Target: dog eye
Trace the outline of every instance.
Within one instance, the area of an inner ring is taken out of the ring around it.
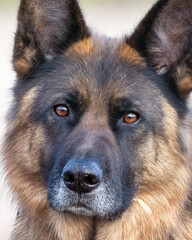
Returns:
[[[56,105],[58,106],[54,106],[54,111],[57,116],[61,117],[65,117],[69,115],[69,110],[67,106],[63,105]]]
[[[123,118],[123,121],[128,124],[132,124],[138,121],[139,117],[139,114],[133,112],[129,112],[125,114]]]

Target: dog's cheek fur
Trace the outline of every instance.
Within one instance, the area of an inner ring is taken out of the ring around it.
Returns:
[[[35,124],[31,122],[30,117],[33,111],[33,102],[38,94],[38,87],[33,88],[27,93],[25,95],[21,101],[21,106],[14,118],[16,119],[10,123],[7,131],[7,135],[4,144],[4,150],[6,178],[15,194],[15,198],[22,207],[19,211],[17,217],[17,222],[12,238],[24,240],[28,238],[31,239],[44,239],[60,239],[63,235],[68,239],[79,240],[79,236],[84,240],[90,239],[92,235],[93,222],[91,218],[66,214],[64,219],[59,213],[54,211],[48,206],[47,199],[47,189],[46,184],[44,181],[41,167],[40,160],[44,158],[44,147],[47,143],[47,138],[43,127],[37,123]],[[30,227],[26,230],[26,225]],[[71,230],[71,226],[73,226],[73,230]]]
[[[173,108],[164,100],[163,109],[169,112],[169,116],[166,116],[164,120],[164,135],[156,134],[156,147],[152,142],[152,137],[151,136],[141,149],[140,154],[145,160],[143,168],[142,179],[138,193],[134,197],[131,205],[123,215],[121,219],[118,219],[113,222],[102,221],[97,224],[97,240],[112,240],[121,239],[140,240],[147,239],[145,240],[155,239],[159,240],[163,239],[167,239],[176,235],[175,239],[182,239],[185,230],[180,222],[183,217],[183,206],[189,203],[185,200],[188,198],[188,190],[190,186],[190,167],[187,156],[183,154],[178,138],[178,119],[177,114]],[[190,226],[191,222],[190,218],[185,220],[186,226]],[[170,229],[174,229],[171,232]]]

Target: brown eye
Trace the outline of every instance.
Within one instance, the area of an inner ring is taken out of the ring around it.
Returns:
[[[136,122],[139,118],[139,115],[133,112],[128,112],[130,113],[126,113],[124,116],[123,121],[128,124],[132,124]]]
[[[69,109],[64,105],[58,105],[54,107],[54,110],[57,116],[61,117],[65,117],[69,115]]]

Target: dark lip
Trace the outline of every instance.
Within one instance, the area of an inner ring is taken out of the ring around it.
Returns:
[[[97,215],[90,207],[84,204],[80,203],[78,205],[78,203],[76,204],[72,204],[64,208],[63,212],[67,212],[76,214],[80,215],[89,216],[93,216]]]

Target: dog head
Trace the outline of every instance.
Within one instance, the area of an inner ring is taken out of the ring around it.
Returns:
[[[67,1],[63,0],[22,0],[18,17],[19,24],[16,35],[13,61],[18,77],[18,81],[14,90],[16,103],[13,110],[14,126],[9,137],[14,139],[13,135],[19,139],[19,146],[12,140],[11,153],[15,157],[17,164],[25,163],[22,168],[31,176],[29,185],[32,184],[37,175],[40,183],[47,191],[47,201],[54,210],[110,219],[118,217],[131,206],[132,202],[145,194],[160,192],[169,199],[168,191],[173,187],[173,182],[178,182],[178,198],[184,199],[187,191],[183,189],[184,183],[181,172],[185,170],[187,177],[189,172],[186,143],[179,129],[187,113],[187,99],[192,88],[191,73],[191,27],[192,13],[187,10],[192,8],[191,1],[180,2],[176,1],[159,1],[151,10],[131,36],[120,40],[116,40],[92,35],[85,22],[76,0]],[[35,197],[36,192],[32,192],[30,196]]]

